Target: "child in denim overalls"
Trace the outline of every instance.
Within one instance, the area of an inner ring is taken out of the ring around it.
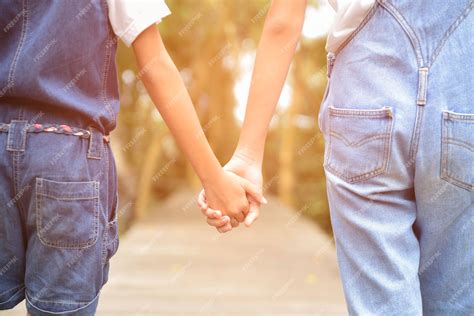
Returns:
[[[119,103],[115,57],[118,36],[128,45],[133,45],[142,74],[142,79],[151,97],[202,181],[211,203],[229,217],[218,220],[225,225],[231,218],[241,222],[248,211],[247,193],[261,199],[257,189],[247,181],[222,170],[204,137],[189,137],[201,134],[202,130],[178,71],[168,55],[154,24],[170,13],[164,1],[96,0],[54,1],[5,0],[0,3],[0,147],[3,152],[0,159],[0,309],[10,309],[26,298],[28,312],[33,315],[94,315],[101,287],[107,280],[110,259],[118,247],[117,222],[117,175],[108,135],[115,127]]]

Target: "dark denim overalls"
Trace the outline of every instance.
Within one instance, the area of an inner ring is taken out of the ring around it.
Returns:
[[[106,0],[43,1],[23,0],[1,0],[0,5],[0,151],[0,305],[0,310],[12,308],[26,297],[28,311],[34,315],[93,315],[97,307],[99,292],[107,279],[109,259],[118,248],[117,223],[117,180],[115,166],[107,135],[115,126],[119,104],[117,78],[115,65],[116,39],[109,24]]]

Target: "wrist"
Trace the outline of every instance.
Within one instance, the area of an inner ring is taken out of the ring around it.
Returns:
[[[215,167],[210,168],[201,174],[197,174],[203,186],[204,187],[215,184],[216,183],[221,179],[224,173],[223,168],[219,165]]]
[[[246,146],[238,146],[235,151],[233,155],[233,159],[237,159],[244,162],[245,164],[253,166],[261,167],[263,162],[263,149],[253,149]]]

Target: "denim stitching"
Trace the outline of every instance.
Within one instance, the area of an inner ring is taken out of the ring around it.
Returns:
[[[87,158],[101,160],[104,149],[102,139],[101,140],[97,139],[99,132],[95,129],[92,127],[90,127],[89,130],[90,137],[89,142],[89,146],[87,154]]]
[[[375,2],[373,6],[369,9],[368,13],[359,25],[350,35],[335,51],[334,54],[336,55],[340,53],[353,39],[365,26],[370,20],[373,16],[377,10],[378,6],[377,2]]]
[[[106,199],[107,207],[108,209],[109,201],[109,197],[108,190],[110,185],[109,182],[109,155],[107,146],[104,146],[104,154],[105,166],[104,170],[106,170],[106,174],[104,177],[105,172],[102,172],[101,176],[103,177],[104,181],[103,183],[105,183],[104,186],[106,195]],[[103,212],[102,213],[105,219],[105,223],[108,223],[108,210],[106,215],[105,213],[107,212]]]
[[[474,122],[474,114],[467,114],[457,113],[449,111],[445,111],[444,114],[443,114],[446,119],[450,119],[458,121],[467,122],[469,123]]]
[[[65,184],[63,183],[72,184],[76,184],[81,185],[88,184],[86,185],[93,184],[94,184],[98,181],[70,181],[66,182],[51,180],[43,178],[37,178],[38,180],[38,184],[37,189],[40,189],[36,192],[39,194],[60,200],[78,200],[85,199],[80,197],[77,197],[69,198],[62,196],[57,196],[63,194],[61,193],[57,194],[59,195],[52,195],[44,192],[47,191],[52,191],[50,190],[44,189],[43,182],[46,182],[56,186],[62,186]],[[94,191],[93,195],[84,198],[87,199],[90,199],[99,197],[99,196],[96,191],[95,193]]]
[[[89,200],[97,198],[96,196],[81,197],[73,198],[64,198],[58,197],[51,195],[43,193],[36,193],[39,195],[53,199],[59,201],[74,201]]]
[[[105,245],[105,241],[106,243],[105,237],[108,231],[108,225],[109,219],[108,221],[109,216],[108,215],[109,197],[108,192],[110,185],[109,180],[108,182],[110,170],[109,169],[109,154],[108,149],[106,146],[104,149],[105,170],[107,174],[103,176],[105,184],[104,186],[106,193],[106,206],[102,212],[101,212],[104,218],[105,225],[104,226],[104,230],[102,234],[102,264],[106,263],[105,262],[106,252],[107,247]]]
[[[21,53],[26,36],[28,23],[28,9],[27,0],[23,0],[23,12],[24,12],[23,16],[22,31],[20,37],[20,41],[17,48],[9,73],[7,81],[7,87],[10,87],[6,90],[12,95],[13,89],[15,84],[14,75],[16,68],[18,62],[19,56]]]
[[[346,138],[344,136],[333,131],[332,132],[331,130],[330,135],[335,137],[339,139],[346,145],[350,147],[359,147],[364,144],[373,140],[381,139],[385,139],[391,135],[385,134],[379,134],[367,137],[364,138],[356,142],[351,142]]]
[[[21,293],[25,288],[25,285],[21,285],[11,289],[9,291],[17,290],[8,298],[8,299],[2,302],[0,302],[0,307],[3,305],[5,305],[12,302],[13,301],[18,300],[21,296],[20,292]],[[8,291],[1,293],[0,295],[2,295],[8,292]],[[20,302],[19,300],[18,304]]]
[[[18,187],[19,189],[19,178],[20,172],[19,168],[20,164],[20,155],[24,153],[21,152],[12,152],[12,174],[13,184],[14,196],[18,196],[19,192]],[[22,204],[22,199],[20,198],[17,202],[16,204],[18,208],[20,214],[20,218],[24,221],[26,221],[27,214]],[[23,120],[24,118],[24,107],[20,105],[17,118],[19,120]]]
[[[442,153],[441,162],[441,170],[440,177],[444,180],[452,184],[465,189],[469,191],[474,191],[474,184],[470,184],[456,178],[450,174],[449,169],[449,157],[450,155],[449,144],[453,145],[454,143],[450,140],[454,140],[450,136],[449,129],[449,125],[448,121],[451,120],[472,123],[470,122],[474,122],[474,114],[473,116],[445,111],[444,110],[442,117],[442,122],[441,155]],[[464,145],[459,144],[455,144],[471,150],[473,150],[474,147],[468,148]],[[466,115],[468,119],[466,121]]]
[[[420,105],[426,105],[427,99],[427,92],[428,78],[429,68],[425,67],[422,67],[418,69],[418,83],[417,104]]]
[[[109,101],[107,97],[106,88],[106,87],[108,80],[108,73],[110,66],[111,54],[110,50],[113,48],[109,47],[111,48],[106,48],[105,62],[104,67],[104,73],[102,91],[101,91],[104,104],[107,110],[111,116],[112,121],[115,122],[115,116],[112,109]]]
[[[55,301],[51,301],[36,299],[32,296],[29,295],[27,291],[25,297],[28,303],[36,309],[42,312],[47,313],[59,315],[73,313],[79,311],[88,307],[97,300],[100,294],[100,290],[99,290],[96,296],[89,302],[81,302],[77,303],[77,302]],[[33,300],[36,302],[40,302],[45,303],[69,305],[78,304],[84,304],[86,305],[80,307],[73,310],[66,311],[62,312],[53,312],[44,310],[36,306],[31,300]]]
[[[440,43],[436,48],[434,52],[432,57],[429,62],[429,67],[431,67],[434,63],[437,57],[442,50],[447,40],[451,35],[458,27],[469,14],[470,12],[474,7],[474,1],[471,0],[470,4],[469,4],[463,12],[453,23],[446,32],[442,39]]]
[[[105,106],[107,111],[111,117],[112,120],[115,124],[116,119],[113,111],[109,101],[107,97],[106,88],[108,80],[108,73],[110,69],[111,53],[112,48],[113,50],[113,45],[109,45],[109,40],[112,44],[114,40],[110,40],[109,36],[111,32],[108,22],[106,22],[106,27],[108,31],[109,35],[107,35],[107,40],[105,46],[104,68],[104,72],[102,82],[102,87],[101,91],[103,102]],[[106,16],[105,21],[109,21],[108,16],[108,6],[106,1],[101,1],[101,4]]]
[[[421,131],[421,124],[424,112],[424,107],[422,106],[418,106],[416,112],[416,116],[414,130],[410,141],[409,160],[410,163],[414,163],[416,160],[415,156],[418,150],[419,138]]]
[[[446,115],[447,114],[443,113],[442,124],[442,128],[441,149],[441,153],[442,153],[440,169],[441,167],[441,178],[445,179],[446,177],[447,169],[446,171],[447,161],[448,152],[447,149],[447,144],[445,144],[442,140],[448,137],[448,132],[446,127],[447,123],[445,119]]]
[[[424,111],[422,105],[426,104],[427,82],[422,82],[425,78],[420,78],[419,76],[418,83],[417,99],[416,101],[418,106],[416,112],[416,118],[413,133],[410,142],[410,147],[408,160],[408,164],[412,164],[416,161],[415,157],[418,149],[419,139],[421,128],[421,124]],[[409,38],[415,53],[419,71],[423,71],[424,67],[424,59],[420,43],[419,38],[400,12],[391,4],[387,1],[383,0],[377,0],[398,22]]]
[[[354,117],[359,118],[363,117],[368,118],[377,118],[392,117],[392,109],[389,107],[385,107],[381,109],[366,109],[368,110],[360,109],[352,109],[336,108],[332,106],[328,106],[329,112],[332,116],[347,117]]]
[[[474,152],[474,146],[473,146],[466,142],[457,140],[458,139],[449,138],[444,139],[442,140],[446,142],[444,143],[450,144],[457,145],[465,148],[469,150]]]
[[[413,30],[400,12],[391,4],[387,1],[383,0],[377,0],[379,4],[387,10],[398,22],[409,38],[413,48],[414,49],[418,67],[423,67],[424,61],[422,52],[420,42],[416,34]]]
[[[6,150],[9,151],[20,152],[24,152],[25,150],[26,144],[26,134],[28,125],[26,124],[21,132],[25,134],[25,135],[22,135],[22,141],[21,139],[22,144],[21,148],[15,148],[14,143],[15,141],[17,144],[17,141],[13,139],[12,134],[13,132],[14,134],[14,130],[12,127],[12,123],[26,123],[29,121],[23,120],[11,120],[11,121],[8,133],[7,140],[7,145]]]
[[[116,243],[118,239],[118,230],[115,234],[113,238],[109,238],[109,230],[114,226],[115,226],[118,221],[117,217],[113,221],[109,222],[106,224],[106,228],[103,235],[103,240],[102,259],[102,263],[103,265],[110,259],[111,255],[109,255],[109,249],[112,244],[113,246],[114,247],[110,249],[110,253],[113,254],[115,253],[117,249],[116,247]]]
[[[0,296],[12,291],[16,291],[14,294],[16,294],[18,291],[17,290],[21,288],[24,288],[24,285],[16,285],[15,287],[11,288],[0,293]],[[6,302],[8,302],[8,300],[4,302],[1,302],[0,301],[0,305],[5,303]]]
[[[118,220],[117,207],[118,209],[118,199],[114,193],[114,203],[111,210],[114,214],[114,219],[111,221],[109,221],[108,204],[109,206],[108,199],[109,195],[107,190],[107,211],[105,217],[106,217],[105,221],[106,223],[102,239],[103,244],[102,251],[102,262],[103,266],[111,257],[109,254],[109,249],[112,244],[114,246],[110,249],[110,253],[113,254],[116,252],[117,248],[118,232],[118,227],[113,238],[109,238],[109,233],[112,228],[117,224]],[[110,172],[111,167],[110,162],[109,155],[113,155],[109,146],[106,150],[107,171]],[[107,189],[112,185],[108,182],[109,177],[109,173],[106,178],[107,180]],[[115,181],[115,178],[112,180]]]
[[[41,198],[45,195],[38,193],[40,187],[41,189],[42,181],[46,179],[38,178],[37,177],[35,194],[36,196],[36,215],[37,235],[39,239],[43,245],[48,246],[55,248],[62,249],[72,249],[79,250],[88,248],[96,244],[98,237],[98,223],[99,219],[98,208],[99,207],[98,203],[99,199],[98,194],[98,182],[94,180],[94,189],[96,192],[96,197],[89,200],[94,200],[96,205],[94,215],[94,226],[93,237],[85,242],[79,243],[65,243],[57,241],[58,242],[51,242],[45,239],[41,234],[42,228],[42,203],[43,199]]]
[[[383,118],[387,117],[391,120],[386,126],[385,132],[382,134],[387,134],[391,135],[387,138],[385,138],[384,145],[383,155],[382,160],[382,166],[371,171],[362,174],[357,176],[349,177],[345,174],[340,172],[334,168],[330,165],[331,159],[331,143],[332,145],[331,137],[329,137],[328,144],[327,148],[328,148],[324,166],[329,171],[338,176],[342,179],[350,183],[354,183],[360,181],[369,179],[381,174],[382,174],[386,171],[390,158],[391,141],[392,137],[393,123],[393,117],[391,114],[391,108],[387,108],[381,109],[390,111],[389,114],[380,110],[352,110],[338,109],[331,107],[329,108],[337,111],[329,114],[333,114],[337,112],[344,113],[345,110],[349,113],[361,113],[363,118],[363,115],[368,113],[372,114],[376,114],[376,112],[384,113],[384,116],[370,116],[373,118]],[[349,117],[357,117],[357,115],[346,115]],[[330,135],[332,132],[330,128]]]

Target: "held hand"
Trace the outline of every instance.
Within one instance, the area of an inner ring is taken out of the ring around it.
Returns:
[[[247,196],[249,203],[249,210],[246,216],[245,221],[246,226],[250,226],[258,217],[261,203],[266,204],[267,202],[264,198],[260,199],[259,197],[262,196],[262,176],[260,164],[254,162],[248,156],[238,153],[236,153],[224,168],[225,170],[251,182],[258,189],[257,193],[260,195],[256,197],[247,191]],[[229,231],[234,227],[238,226],[238,222],[229,218],[222,216],[221,212],[217,211],[213,208],[208,206],[207,198],[204,190],[199,193],[198,202],[199,206],[206,217],[209,225],[216,227],[219,232],[225,232]]]
[[[247,180],[240,177],[233,173],[224,171],[209,181],[203,183],[205,195],[205,203],[210,205],[214,211],[208,217],[208,224],[215,226],[223,226],[229,224],[233,218],[239,222],[243,222],[249,211],[249,203],[247,195],[258,201],[263,199],[256,186],[251,183]]]
[[[252,195],[248,195],[249,205],[249,211],[245,219],[245,226],[250,227],[254,221],[258,219],[261,203],[266,204],[267,202],[263,195],[262,189],[263,181],[261,169],[261,165],[254,162],[255,161],[248,156],[238,152],[236,152],[230,161],[225,165],[224,170],[229,171],[247,180],[251,183],[258,188],[258,192],[262,197],[262,199],[255,199]]]

